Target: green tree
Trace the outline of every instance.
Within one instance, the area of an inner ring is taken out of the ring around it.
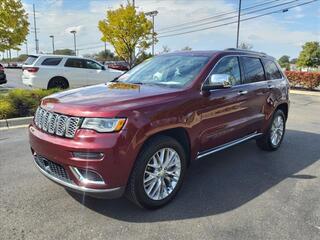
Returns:
[[[320,49],[319,42],[315,41],[311,42],[306,42],[302,47],[302,51],[301,51],[297,60],[297,65],[300,67],[315,67],[320,66]]]
[[[249,43],[243,42],[241,42],[239,46],[239,49],[250,50],[253,48],[253,45]]]
[[[98,27],[102,34],[103,35],[101,39],[102,41],[110,43],[114,48],[117,55],[122,59],[131,67],[135,64],[136,59],[148,48],[151,46],[153,34],[152,33],[152,22],[148,20],[143,12],[137,13],[135,7],[128,3],[127,7],[122,5],[118,9],[114,10],[109,10],[106,14],[106,18],[98,22]],[[154,36],[156,42],[157,41],[156,36]]]
[[[180,50],[185,51],[191,51],[193,49],[191,47],[187,46],[186,46]]]
[[[29,31],[28,15],[26,13],[20,0],[1,0],[0,3],[0,51],[10,50],[11,49],[20,50],[18,46],[24,42]]]
[[[141,63],[147,59],[151,58],[152,57],[153,57],[152,53],[148,53],[144,52],[137,58],[136,65]]]
[[[75,55],[75,54],[74,50],[68,49],[58,49],[54,51],[54,54],[59,55]]]
[[[281,67],[281,68],[285,68],[287,70],[291,69],[290,68],[290,57],[287,55],[283,55],[283,56],[279,58],[278,62]]]

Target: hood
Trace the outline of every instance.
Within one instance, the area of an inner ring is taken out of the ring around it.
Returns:
[[[57,112],[68,115],[83,116],[92,116],[97,114],[105,116],[114,115],[114,111],[130,110],[147,105],[158,103],[164,99],[173,98],[175,94],[170,94],[179,91],[178,89],[153,85],[141,85],[113,82],[97,85],[66,91],[48,96],[43,99],[41,105],[49,111]]]

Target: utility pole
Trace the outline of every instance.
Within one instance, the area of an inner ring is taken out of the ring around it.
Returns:
[[[37,55],[39,51],[39,42],[37,36],[37,28],[36,24],[35,9],[35,4],[33,4],[33,15],[34,25],[35,41],[35,45]]]
[[[132,4],[134,8],[135,6],[135,0],[132,0]]]
[[[77,55],[76,42],[76,30],[73,30],[69,32],[72,33],[74,37],[74,49],[75,55]]]
[[[54,43],[54,35],[53,35],[48,36],[52,39],[52,53],[53,55],[55,50]]]
[[[240,47],[239,46],[239,38],[240,24],[241,7],[241,0],[239,0],[238,16],[237,31],[237,37],[236,48]]]
[[[153,26],[152,33],[152,55],[154,55],[154,51],[155,39],[154,35],[155,33],[154,28],[155,30],[154,23],[154,19],[155,17],[158,13],[158,11],[153,11],[145,13],[145,15],[153,17],[152,18],[152,22]]]

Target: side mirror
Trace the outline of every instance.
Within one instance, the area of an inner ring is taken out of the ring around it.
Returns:
[[[106,67],[104,65],[100,68],[103,70],[106,70]]]
[[[232,85],[232,81],[231,83],[230,76],[227,74],[212,74],[209,79],[208,83],[203,87],[205,91],[206,90],[217,89],[230,88]]]

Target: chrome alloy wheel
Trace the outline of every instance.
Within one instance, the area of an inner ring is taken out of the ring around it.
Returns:
[[[165,198],[172,193],[176,186],[180,178],[181,172],[181,161],[178,153],[174,149],[170,148],[162,148],[155,153],[149,160],[146,166],[144,173],[143,179],[144,189],[147,196],[153,200],[161,200]]]
[[[277,116],[274,120],[271,127],[271,132],[270,137],[271,143],[275,146],[277,146],[280,142],[282,138],[284,131],[284,120],[282,116]]]

